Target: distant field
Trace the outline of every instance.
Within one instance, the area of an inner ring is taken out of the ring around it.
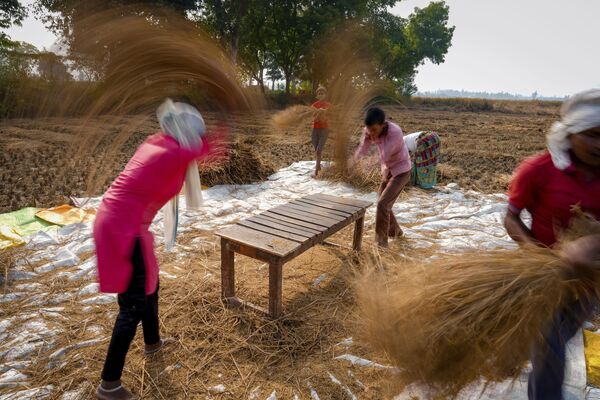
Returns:
[[[442,183],[455,182],[466,188],[487,192],[505,191],[511,172],[521,159],[544,149],[544,134],[557,116],[560,103],[533,101],[496,101],[476,99],[449,99],[415,98],[409,104],[386,107],[389,116],[399,123],[406,133],[421,130],[434,130],[440,133],[443,147],[440,179]],[[78,166],[74,168],[67,152],[74,139],[86,134],[87,127],[77,118],[60,118],[5,120],[0,125],[0,213],[26,206],[49,206],[68,201],[69,195],[83,195],[86,191],[85,170],[100,166],[106,171],[105,188],[116,175],[146,136],[158,130],[157,124],[151,120],[142,121],[120,151],[109,159],[102,159],[99,154],[81,155]],[[231,122],[232,148],[230,161],[221,168],[202,171],[203,183],[209,185],[224,183],[244,183],[262,180],[274,171],[295,161],[311,159],[310,128],[306,126],[306,135],[293,135],[273,131],[268,121],[274,111],[251,115],[241,115]],[[94,120],[112,137],[118,135],[120,128],[141,117],[132,116],[118,121]],[[208,125],[214,121],[215,115],[206,112]],[[357,129],[361,119],[357,116]]]

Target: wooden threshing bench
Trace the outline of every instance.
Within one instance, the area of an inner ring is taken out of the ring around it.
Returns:
[[[235,297],[234,253],[237,253],[269,263],[269,316],[276,318],[280,316],[282,311],[282,268],[284,264],[355,221],[353,249],[360,252],[363,232],[365,210],[373,203],[321,194],[316,194],[294,200],[284,205],[279,206],[221,230],[216,233],[221,239],[221,269],[222,297],[228,306],[249,307],[267,311]]]

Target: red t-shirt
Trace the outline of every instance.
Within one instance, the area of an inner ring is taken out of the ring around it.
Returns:
[[[594,216],[600,220],[600,174],[590,180],[572,166],[564,171],[555,168],[550,155],[548,152],[527,159],[521,163],[517,169],[509,190],[509,206],[514,213],[526,209],[532,214],[532,232],[535,239],[548,246],[553,245],[556,241],[556,234],[568,227],[573,214],[571,210],[573,206],[577,205],[584,211]]]
[[[313,123],[313,128],[321,129],[324,128],[328,128],[328,123],[327,119],[323,118],[318,120],[316,118]],[[313,109],[314,108],[321,109],[327,109],[332,105],[328,102],[318,100],[312,104]]]

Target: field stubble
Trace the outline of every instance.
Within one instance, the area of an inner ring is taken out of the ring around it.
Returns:
[[[422,130],[434,130],[440,133],[443,147],[439,172],[440,183],[456,182],[464,188],[487,192],[501,192],[506,190],[513,169],[524,158],[545,148],[545,133],[557,115],[558,105],[550,102],[541,113],[539,104],[530,109],[518,104],[507,109],[504,101],[502,111],[476,112],[427,107],[423,105],[386,107],[387,114],[407,133]],[[28,206],[46,207],[68,202],[68,196],[101,195],[86,192],[87,171],[100,165],[108,173],[102,189],[107,188],[145,137],[157,131],[157,122],[149,118],[141,123],[122,148],[108,159],[97,153],[79,159],[78,166],[73,166],[68,151],[74,140],[86,135],[86,127],[80,118],[7,119],[0,126],[0,213]],[[229,160],[224,165],[201,168],[202,182],[206,185],[255,182],[263,180],[274,171],[295,161],[311,159],[313,155],[310,139],[310,125],[288,132],[277,131],[269,122],[273,112],[267,111],[251,115],[237,115],[229,122],[231,144]],[[99,125],[107,132],[106,143],[133,120],[144,117],[133,116],[119,119],[97,119],[91,122]],[[376,174],[371,174],[364,184],[364,189],[375,189],[379,179]],[[324,159],[333,157],[333,140],[329,140]],[[205,113],[208,125],[216,123],[216,115]],[[357,133],[351,139],[351,147],[357,145],[359,138]],[[360,127],[360,118],[356,118],[356,132]]]

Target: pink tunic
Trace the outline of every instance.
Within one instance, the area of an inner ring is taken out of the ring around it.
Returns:
[[[412,169],[409,152],[405,143],[403,133],[399,125],[388,121],[388,129],[386,133],[375,140],[370,140],[365,127],[361,140],[361,142],[355,154],[356,157],[367,155],[372,144],[376,144],[378,148],[382,165],[382,173],[386,178],[388,170],[393,177],[409,171]]]
[[[133,269],[131,259],[136,238],[140,239],[146,271],[146,293],[151,294],[156,290],[159,270],[153,247],[153,236],[148,228],[157,212],[172,198],[180,192],[185,178],[186,169],[192,161],[208,153],[209,149],[206,145],[194,150],[183,149],[172,137],[159,133],[148,138],[137,150],[132,158],[104,195],[96,216],[94,228],[100,291],[111,293],[124,293],[128,288]]]

